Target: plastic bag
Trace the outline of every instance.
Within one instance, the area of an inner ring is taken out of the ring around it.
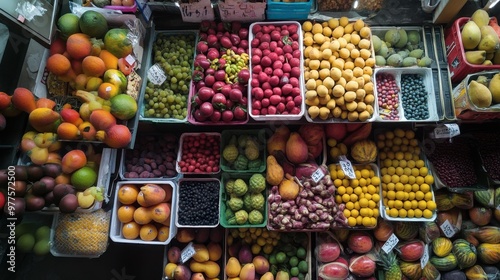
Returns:
[[[28,0],[24,1],[20,1],[17,6],[15,10],[18,13],[26,20],[29,21],[33,20],[34,17],[39,16],[43,16],[47,9],[44,8],[43,5],[42,1],[32,0]]]

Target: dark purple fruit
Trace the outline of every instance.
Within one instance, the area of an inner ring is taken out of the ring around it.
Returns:
[[[45,204],[45,201],[43,197],[34,195],[32,194],[30,194],[25,197],[26,205],[26,210],[29,211],[38,211],[44,208]]]
[[[8,217],[14,217],[18,218],[22,216],[24,213],[26,209],[26,205],[25,200],[23,197],[13,197],[15,198],[9,200],[9,203],[6,203],[4,207],[4,212],[7,218]]]
[[[44,176],[44,172],[42,167],[39,165],[31,165],[27,167],[27,170],[28,180],[32,182],[37,181]]]
[[[16,197],[22,197],[26,194],[27,190],[27,183],[24,181],[15,181],[13,185],[9,185],[9,187],[13,187],[15,194]]]
[[[50,207],[53,203],[54,205],[54,195],[53,191],[51,191],[49,192],[44,195],[45,205],[46,207]]]
[[[28,179],[27,167],[25,166],[17,165],[13,167],[15,168],[14,169],[15,175],[16,180],[23,181],[27,181]]]
[[[47,163],[42,166],[44,173],[45,176],[49,176],[50,177],[55,178],[61,174],[62,173],[62,169],[61,165],[53,163]]]
[[[8,178],[8,170],[4,169],[3,169],[1,170],[0,171],[0,188],[7,188]]]
[[[76,192],[73,186],[68,184],[59,184],[55,186],[53,192],[54,199],[54,203],[58,206],[62,198],[68,194],[75,194]]]
[[[66,195],[60,200],[59,205],[58,205],[61,212],[62,213],[71,213],[75,211],[79,207],[76,195],[71,193]]]

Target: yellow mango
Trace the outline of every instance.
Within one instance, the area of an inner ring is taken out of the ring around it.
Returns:
[[[213,261],[199,262],[192,260],[189,265],[190,270],[193,272],[199,272],[204,273],[207,277],[212,278],[219,276],[220,272],[220,267],[217,263]]]

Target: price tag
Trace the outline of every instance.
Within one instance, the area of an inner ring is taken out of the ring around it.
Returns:
[[[201,0],[191,3],[180,3],[181,16],[184,22],[200,22],[204,20],[215,20],[214,12],[210,0]]]
[[[424,252],[422,256],[420,262],[421,260],[421,268],[423,269],[426,265],[428,263],[429,257],[429,251],[427,243],[424,247]]]
[[[356,177],[354,169],[352,163],[343,155],[342,154],[339,158],[339,163],[346,177],[352,179],[356,179]]]
[[[254,2],[254,3],[240,1],[228,0],[218,2],[219,9],[221,17],[223,21],[246,21],[265,20],[265,12],[266,4],[265,2],[261,3]]]
[[[131,55],[130,54],[125,57],[125,61],[127,62],[129,66],[134,66],[135,62],[135,58]]]
[[[398,244],[399,240],[395,234],[393,232],[389,238],[384,244],[382,247],[382,250],[387,254],[392,251],[394,247]]]
[[[434,129],[434,137],[437,138],[451,138],[460,135],[460,129],[458,125],[459,124],[445,124],[439,126]]]
[[[158,64],[153,64],[155,65],[151,66],[147,73],[147,77],[149,81],[156,85],[160,85],[165,81],[167,77],[163,70]]]
[[[325,175],[322,170],[323,169],[319,168],[311,175],[311,177],[315,183],[318,183]]]
[[[449,221],[450,220],[446,220],[440,227],[446,237],[450,238],[454,236],[455,234],[455,230],[454,228]]]
[[[500,203],[496,208],[496,209],[500,210]]]
[[[196,252],[193,245],[193,242],[190,242],[181,252],[181,263],[184,263],[190,259]]]

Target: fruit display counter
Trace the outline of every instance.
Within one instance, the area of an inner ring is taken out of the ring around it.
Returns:
[[[453,100],[444,36],[449,27],[422,25],[407,26],[372,24],[369,18],[334,17],[245,23],[209,21],[177,30],[159,29],[154,21],[145,25],[133,14],[101,15],[99,8],[61,15],[57,23],[58,33],[41,66],[45,79],[34,88],[19,86],[10,92],[0,94],[0,111],[9,117],[13,112],[28,119],[27,127],[20,128],[19,159],[0,170],[0,201],[3,207],[0,249],[2,260],[11,260],[13,250],[20,273],[29,279],[46,272],[53,278],[165,279],[186,280],[219,279],[237,280],[438,279],[500,279],[500,196],[496,123],[469,124],[466,120],[480,111],[496,118],[498,72],[471,73],[462,84],[454,83],[457,97]],[[472,52],[484,51],[494,65],[496,54],[482,40],[493,35],[484,33]],[[76,265],[97,267],[79,277],[67,272]],[[484,21],[485,13],[472,15],[469,26]],[[452,110],[458,98],[464,100],[464,113]],[[469,32],[468,27],[455,32],[463,38]],[[12,264],[2,261],[1,270]],[[7,225],[16,218],[15,229]]]

